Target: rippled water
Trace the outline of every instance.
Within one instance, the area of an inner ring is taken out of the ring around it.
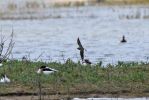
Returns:
[[[39,16],[51,14],[49,15],[53,17],[49,17],[48,19],[30,20],[0,20],[0,24],[2,28],[2,33],[8,36],[11,32],[12,27],[13,25],[15,36],[15,47],[13,51],[13,58],[20,58],[23,56],[30,54],[30,58],[33,59],[37,58],[41,53],[43,53],[40,59],[45,60],[63,61],[61,55],[64,54],[64,59],[70,58],[75,61],[80,60],[79,51],[75,48],[77,48],[77,43],[76,41],[79,36],[83,45],[87,50],[85,53],[86,58],[88,58],[95,63],[102,60],[105,64],[110,63],[114,64],[118,61],[147,61],[149,56],[149,6],[136,6],[128,7],[130,6],[120,7],[116,6],[112,7],[113,6],[107,7],[102,6],[100,7],[91,7],[69,8],[59,8],[51,9],[41,12]],[[120,42],[122,35],[125,35],[128,42],[123,44]]]

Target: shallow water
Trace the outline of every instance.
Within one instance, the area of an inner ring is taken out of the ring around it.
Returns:
[[[7,36],[11,33],[12,26],[13,26],[15,37],[15,46],[13,52],[13,58],[22,58],[22,56],[29,55],[32,60],[38,57],[42,52],[42,55],[39,60],[43,60],[50,61],[50,60],[57,61],[63,61],[63,57],[60,55],[64,54],[64,59],[70,58],[75,61],[80,60],[79,52],[76,48],[78,47],[76,41],[79,36],[83,45],[87,50],[85,53],[85,57],[89,59],[95,63],[101,61],[105,64],[109,63],[114,64],[118,61],[148,61],[149,55],[149,38],[148,40],[149,34],[149,6],[128,6],[120,7],[116,6],[112,7],[112,6],[108,7],[102,6],[100,7],[91,7],[69,8],[58,8],[48,9],[36,14],[36,17],[39,13],[39,16],[51,16],[47,19],[25,20],[0,20],[1,29],[3,34]],[[123,44],[119,42],[124,34],[128,42]],[[15,14],[12,16],[16,16]]]
[[[75,98],[72,100],[149,100],[149,98],[145,97],[147,98],[143,97],[145,98],[89,98],[85,99]]]

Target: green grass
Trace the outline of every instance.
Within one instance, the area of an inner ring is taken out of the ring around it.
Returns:
[[[4,66],[0,68],[0,74],[5,73],[8,75],[12,82],[8,84],[0,84],[0,93],[21,92],[21,91],[30,92],[36,92],[38,89],[38,83],[39,79],[40,79],[42,86],[42,91],[46,92],[47,93],[78,93],[76,92],[83,93],[114,93],[116,90],[116,93],[122,93],[125,91],[136,94],[143,93],[145,92],[143,91],[149,91],[149,64],[143,63],[138,63],[132,62],[128,63],[120,62],[116,65],[108,65],[105,67],[101,66],[97,64],[98,65],[89,66],[91,65],[84,66],[78,63],[75,63],[71,61],[69,61],[65,64],[58,63],[54,62],[47,63],[43,62],[25,62],[19,61],[15,60],[17,61],[13,61],[5,63],[4,62]],[[42,65],[47,65],[50,67],[58,70],[59,71],[50,75],[38,75],[36,72],[39,66],[41,66]]]

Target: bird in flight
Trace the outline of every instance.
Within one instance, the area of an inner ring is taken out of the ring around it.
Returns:
[[[79,38],[78,36],[77,42],[79,47],[76,49],[80,50],[80,55],[83,62],[84,59],[84,48],[81,43]]]

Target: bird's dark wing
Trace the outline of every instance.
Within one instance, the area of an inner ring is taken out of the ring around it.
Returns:
[[[85,59],[85,62],[88,64],[93,64],[87,59]]]
[[[84,59],[84,50],[80,50],[80,55],[83,62]]]
[[[79,48],[83,48],[83,47],[80,41],[79,37],[78,36],[77,42],[79,46]]]
[[[48,68],[45,68],[41,70],[45,71],[54,71],[52,69]]]

